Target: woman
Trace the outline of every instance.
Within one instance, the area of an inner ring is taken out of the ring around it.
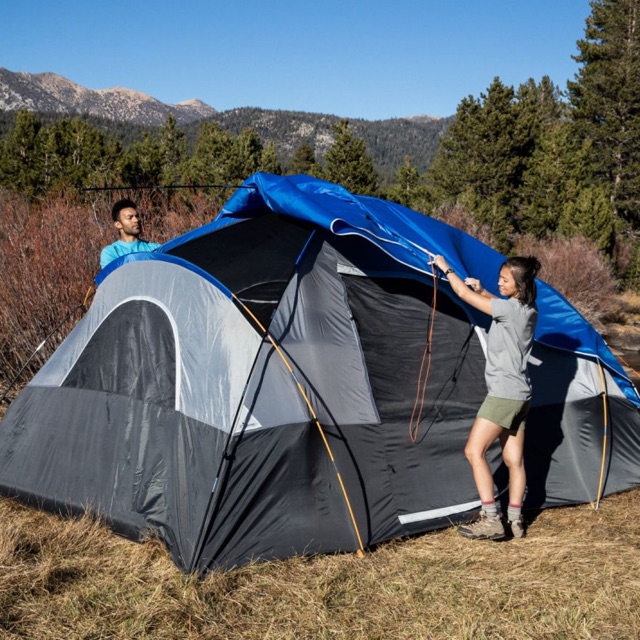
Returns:
[[[487,358],[485,372],[488,395],[479,410],[465,448],[465,455],[470,463],[482,506],[480,517],[476,522],[459,527],[458,532],[467,538],[499,540],[505,537],[505,531],[495,499],[493,477],[485,456],[488,449],[497,438],[500,442],[503,460],[509,471],[509,504],[507,517],[511,535],[516,538],[522,538],[524,534],[521,512],[526,483],[523,455],[525,419],[529,411],[531,388],[527,367],[537,319],[535,278],[540,268],[540,262],[534,257],[513,257],[506,260],[499,271],[498,288],[501,299],[485,290],[479,280],[472,278],[461,279],[448,264],[444,256],[436,256],[434,262],[444,273],[456,295],[464,302],[493,317],[487,340]]]

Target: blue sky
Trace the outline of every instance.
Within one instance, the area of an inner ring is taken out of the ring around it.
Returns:
[[[585,19],[590,13],[589,0],[325,0],[316,3],[303,0],[191,0],[116,0],[107,3],[90,0],[0,0],[3,33],[0,39],[0,65],[13,71],[56,72],[87,88],[98,89],[120,86],[136,89],[169,104],[197,97],[219,110],[248,106],[327,113],[352,118],[380,119],[424,114],[439,116],[453,115],[462,97],[483,93],[496,75],[511,86],[548,75],[562,90],[578,70],[575,42],[584,36]]]

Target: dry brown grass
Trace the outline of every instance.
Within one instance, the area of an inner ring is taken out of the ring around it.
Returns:
[[[545,638],[640,638],[640,490],[606,498],[597,512],[586,506],[549,510],[536,517],[525,540],[500,543],[466,541],[450,529],[383,545],[360,559],[353,555],[300,558],[245,567],[226,573],[212,573],[202,582],[178,572],[161,544],[153,539],[141,545],[118,538],[92,519],[68,520],[30,510],[5,499],[0,501],[0,638],[64,639],[88,638],[185,639],[418,638],[502,639]]]
[[[632,321],[640,322],[640,292],[630,291],[626,291],[621,294],[620,299],[624,312],[632,316]]]

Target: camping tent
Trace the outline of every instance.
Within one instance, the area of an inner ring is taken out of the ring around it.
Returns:
[[[480,505],[462,447],[486,389],[483,374],[487,318],[460,302],[432,267],[431,255],[442,253],[461,276],[472,274],[492,288],[503,257],[459,230],[384,200],[353,195],[339,186],[305,176],[283,177],[257,173],[238,189],[215,221],[165,244],[155,252],[121,257],[98,274],[99,287],[90,310],[11,406],[0,427],[0,491],[50,510],[97,512],[116,530],[138,540],[151,530],[165,541],[177,565],[191,572],[238,565],[251,560],[360,549],[396,537],[441,527],[466,517]],[[640,485],[640,399],[598,333],[553,288],[539,281],[539,322],[530,366],[534,387],[533,408],[527,424],[526,455],[528,486],[525,508],[597,501],[602,495]],[[507,478],[497,448],[489,453],[498,495],[505,491]]]

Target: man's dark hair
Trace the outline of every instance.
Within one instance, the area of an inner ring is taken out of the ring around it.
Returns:
[[[118,201],[113,205],[112,210],[112,218],[114,222],[117,221],[120,213],[123,209],[130,208],[137,210],[137,206],[136,203],[129,199],[125,198]]]

